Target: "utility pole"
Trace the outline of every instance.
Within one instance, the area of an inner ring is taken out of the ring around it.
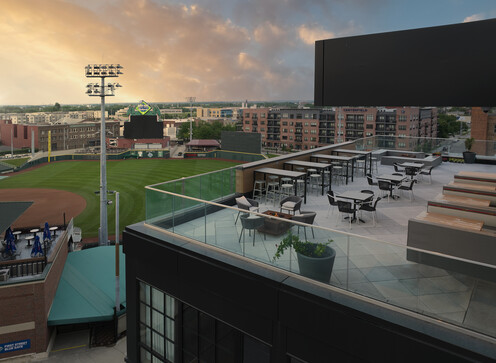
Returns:
[[[186,100],[189,101],[190,105],[190,140],[191,142],[193,138],[192,137],[192,103],[195,102],[196,98],[197,97],[186,97]]]

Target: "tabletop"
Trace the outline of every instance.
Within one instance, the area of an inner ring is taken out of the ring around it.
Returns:
[[[34,228],[36,229],[32,229],[31,228],[30,233],[35,233],[40,231],[40,229],[38,228]]]
[[[318,154],[314,154],[310,156],[312,157],[324,159],[334,160],[349,161],[353,160],[357,158],[357,156],[340,156],[336,155]]]
[[[389,174],[382,174],[376,177],[378,179],[388,180],[394,182],[400,182],[407,178],[405,177],[407,176],[401,176]]]
[[[292,165],[301,166],[310,167],[318,169],[323,169],[331,167],[331,165],[330,164],[326,164],[314,162],[303,161],[293,160],[294,161],[290,161],[283,163],[286,165]]]
[[[280,169],[267,167],[265,168],[256,169],[254,172],[276,175],[280,176],[284,176],[293,178],[297,178],[306,176],[306,172],[298,172]]]
[[[364,201],[368,199],[372,199],[373,198],[373,194],[358,192],[360,191],[347,191],[341,194],[334,196],[339,199],[339,198],[352,199],[356,201]]]
[[[357,150],[339,149],[335,149],[331,151],[333,152],[337,152],[348,153],[362,155],[367,155],[372,153],[372,151]]]

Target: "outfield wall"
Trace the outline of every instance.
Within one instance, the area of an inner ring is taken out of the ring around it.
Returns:
[[[107,153],[107,160],[122,160],[132,158],[138,159],[143,158],[169,158],[170,154],[169,150],[130,150],[117,154]],[[100,160],[100,153],[93,153],[91,154],[73,154],[59,155],[50,157],[50,161],[57,161],[80,160]],[[48,157],[43,157],[38,159],[32,160],[15,169],[15,171],[19,171],[43,164],[48,162]]]
[[[215,150],[208,152],[188,152],[184,153],[184,158],[215,158],[228,160],[232,160],[246,162],[251,162],[265,159],[266,157],[261,154],[257,154],[240,152],[224,150]]]

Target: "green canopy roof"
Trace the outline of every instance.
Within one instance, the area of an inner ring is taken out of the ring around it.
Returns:
[[[49,315],[48,326],[101,321],[107,321],[113,319],[113,309],[115,305],[115,246],[103,246],[69,253],[64,268]],[[120,248],[120,303],[125,306],[126,302],[125,277],[125,256]]]
[[[0,202],[0,235],[19,218],[34,202]]]

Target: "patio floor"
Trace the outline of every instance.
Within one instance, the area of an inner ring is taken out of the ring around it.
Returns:
[[[328,198],[315,191],[309,193],[307,203],[302,205],[302,210],[318,212],[314,224],[334,231],[314,228],[315,238],[313,238],[311,230],[307,229],[307,239],[318,242],[333,240],[332,246],[337,252],[330,284],[349,291],[461,326],[496,338],[496,284],[469,276],[406,260],[406,245],[408,220],[426,210],[427,202],[442,192],[442,186],[453,180],[453,176],[460,171],[496,172],[496,167],[491,165],[443,163],[432,170],[432,183],[428,184],[427,179],[414,185],[414,200],[410,201],[407,195],[395,200],[385,198],[378,203],[376,226],[373,226],[371,213],[363,213],[365,223],[355,224],[349,230],[349,222],[340,218],[337,209],[329,211]],[[245,234],[245,242],[238,243],[241,231],[241,222],[235,223],[238,212],[228,208],[175,227],[173,232],[266,263],[297,273],[298,267],[295,254],[286,252],[280,259],[273,261],[276,245],[284,237],[267,235],[256,233],[253,247],[253,235]],[[338,193],[351,190],[373,189],[377,195],[378,187],[370,187],[364,177],[358,177],[347,185],[332,186],[333,190]],[[394,172],[392,166],[379,166],[378,174]],[[278,207],[261,203],[260,212],[270,209],[278,210]],[[354,235],[343,235],[336,231],[348,232]],[[293,233],[297,233],[297,227],[292,226]],[[303,229],[299,234],[303,238]]]

